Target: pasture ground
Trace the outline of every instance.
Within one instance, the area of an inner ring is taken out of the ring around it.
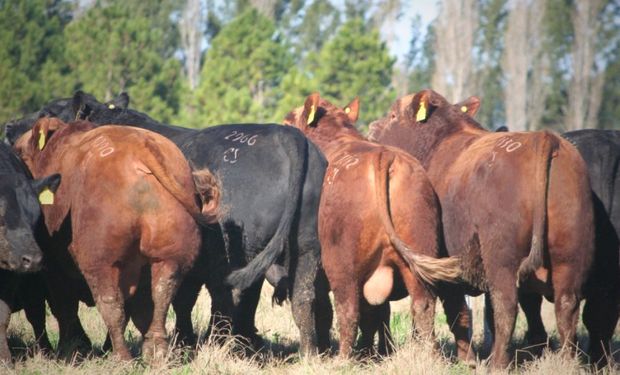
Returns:
[[[441,354],[436,354],[428,346],[410,339],[411,323],[409,312],[409,298],[392,304],[392,331],[398,347],[394,355],[383,360],[347,361],[334,357],[301,359],[295,355],[298,345],[298,332],[290,313],[290,305],[271,306],[271,288],[265,285],[257,313],[257,326],[261,335],[266,339],[267,347],[264,351],[250,358],[241,359],[232,352],[232,341],[222,347],[207,343],[194,351],[183,349],[171,349],[165,362],[156,366],[148,366],[139,359],[126,363],[110,358],[95,355],[72,363],[47,358],[32,349],[34,337],[23,312],[13,314],[9,329],[10,345],[18,348],[14,352],[18,357],[14,369],[0,368],[0,373],[37,374],[204,374],[363,374],[485,374],[491,372],[484,362],[479,360],[475,368],[455,362],[454,342],[447,326],[445,317],[439,303],[435,323]],[[520,311],[513,341],[519,366],[499,373],[540,374],[581,374],[589,372],[588,367],[578,360],[564,357],[551,351],[546,351],[541,359],[532,360],[524,350],[523,338],[526,327],[524,316]],[[96,350],[102,346],[106,330],[97,310],[80,304],[80,317],[87,333],[93,342]],[[486,356],[490,350],[483,345],[481,297],[474,300],[474,343],[476,352]],[[210,301],[208,294],[203,290],[193,313],[193,321],[203,335],[209,319]],[[552,304],[545,302],[543,308],[543,318],[551,338],[551,346],[558,345]],[[126,335],[133,353],[137,354],[142,339],[130,323]],[[58,338],[58,327],[54,318],[48,313],[47,326],[52,344],[56,345]],[[620,360],[620,336],[616,335],[613,343],[616,361]],[[587,343],[587,335],[580,320],[578,332],[581,345]],[[604,368],[603,373],[620,373],[619,367]],[[337,346],[335,326],[332,330],[332,344],[335,350]],[[168,326],[170,331],[173,325],[173,315],[172,310],[169,314]]]

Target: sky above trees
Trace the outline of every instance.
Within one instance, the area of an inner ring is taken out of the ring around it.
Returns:
[[[161,121],[195,128],[230,122],[280,122],[285,113],[297,106],[313,91],[342,106],[358,95],[361,101],[360,129],[386,112],[395,97],[430,87],[455,102],[474,94],[483,100],[477,120],[489,129],[506,124],[513,130],[554,129],[561,131],[583,127],[620,128],[620,4],[611,0],[414,0],[79,0],[0,0],[0,90],[0,123],[33,111],[52,99],[71,96],[78,88],[107,101],[125,90],[131,96],[131,106]]]

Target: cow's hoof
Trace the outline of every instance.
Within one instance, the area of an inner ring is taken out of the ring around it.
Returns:
[[[175,344],[178,347],[194,347],[197,345],[198,339],[197,335],[192,332],[191,334],[186,334],[178,333],[176,337]]]
[[[142,349],[142,354],[146,362],[153,363],[159,362],[165,360],[168,353],[168,345],[167,341],[163,338],[146,338],[143,344]]]

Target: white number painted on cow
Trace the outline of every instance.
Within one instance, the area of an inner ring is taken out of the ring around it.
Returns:
[[[342,168],[347,170],[359,163],[359,158],[346,153],[336,159],[335,159],[329,172],[326,179],[327,183],[330,185],[334,182],[337,175]]]
[[[233,164],[237,162],[238,160],[238,153],[239,149],[237,148],[231,147],[224,152],[223,156],[223,160],[228,163]]]
[[[99,156],[103,158],[113,153],[115,150],[113,146],[111,141],[106,137],[102,135],[100,135],[94,140],[93,145],[96,150],[99,151]]]
[[[508,137],[503,137],[497,142],[496,146],[500,148],[504,148],[506,152],[510,153],[516,150],[522,146],[522,142],[514,141],[512,138]]]
[[[258,136],[259,135],[252,135],[243,133],[245,132],[241,132],[234,130],[230,133],[230,134],[224,137],[224,139],[229,140],[233,142],[237,142],[251,146],[252,146],[256,143]]]

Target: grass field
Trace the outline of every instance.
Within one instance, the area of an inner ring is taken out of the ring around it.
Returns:
[[[271,307],[271,287],[265,286],[257,314],[257,325],[259,332],[268,342],[264,351],[250,358],[241,358],[235,355],[232,342],[222,346],[205,344],[195,350],[171,349],[165,363],[149,366],[138,359],[126,363],[96,355],[73,363],[45,358],[42,354],[32,350],[33,340],[32,330],[23,313],[13,314],[9,329],[10,345],[16,348],[14,352],[18,358],[14,369],[0,368],[0,373],[39,374],[207,374],[221,373],[228,374],[396,374],[482,374],[491,372],[484,362],[479,360],[475,368],[454,361],[455,353],[454,344],[443,313],[439,307],[435,326],[441,349],[439,354],[428,346],[410,339],[411,324],[408,299],[392,303],[392,331],[398,347],[395,355],[381,360],[347,361],[332,357],[301,359],[295,355],[298,345],[298,332],[290,314],[290,305]],[[526,327],[524,317],[520,312],[513,341],[519,366],[509,371],[524,374],[583,374],[590,370],[577,359],[568,359],[558,354],[546,351],[542,358],[530,361],[521,344]],[[105,337],[104,325],[96,309],[80,305],[81,320],[96,349],[100,348]],[[204,334],[209,317],[210,301],[207,293],[203,291],[193,312],[195,326]],[[474,344],[477,353],[488,353],[482,342],[482,317],[479,298],[474,303]],[[555,323],[552,306],[545,302],[543,309],[543,317],[553,345],[556,338]],[[137,354],[142,339],[130,323],[126,336],[134,354]],[[48,313],[47,326],[51,341],[54,346],[58,339],[57,323]],[[584,328],[580,322],[578,333],[582,345],[587,341]],[[620,338],[616,336],[613,344],[615,351],[620,351]],[[604,373],[619,373],[619,368],[605,368]],[[335,329],[332,329],[332,342],[335,350],[337,346]],[[173,315],[171,311],[168,327],[173,328]]]

